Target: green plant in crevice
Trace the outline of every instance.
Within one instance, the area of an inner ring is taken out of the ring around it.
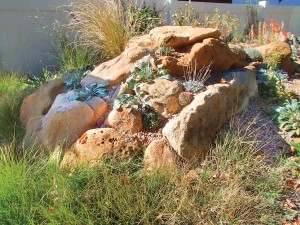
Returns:
[[[116,109],[120,109],[123,105],[126,109],[127,108],[130,110],[140,110],[142,106],[142,104],[140,100],[137,96],[129,94],[122,94],[121,96],[114,100],[113,108]]]
[[[81,81],[86,75],[90,73],[90,71],[94,69],[94,66],[85,66],[79,69],[72,69],[67,71],[64,75],[67,79],[68,78],[66,82],[65,83],[69,90],[72,90],[81,88]]]
[[[175,49],[165,45],[161,47],[157,47],[156,50],[156,54],[158,54],[160,56],[168,56],[172,55],[175,51]]]
[[[144,127],[149,128],[156,128],[159,123],[160,123],[161,119],[160,115],[149,105],[149,98],[147,98],[145,94],[141,93],[137,96],[129,94],[123,94],[118,98],[114,100],[114,109],[120,109],[122,106],[129,109],[129,111],[134,110],[139,110],[142,114],[143,123]]]
[[[208,66],[204,66],[199,70],[197,69],[197,65],[195,61],[194,66],[193,63],[189,63],[185,70],[184,71],[185,81],[183,82],[183,86],[186,91],[195,93],[205,89],[205,85],[204,84],[210,76],[211,70],[210,71],[211,62]]]
[[[83,101],[87,101],[91,99],[93,97],[98,97],[102,98],[106,96],[107,94],[107,88],[106,90],[107,85],[105,84],[100,84],[94,83],[92,84],[87,86],[83,88],[84,89],[78,91],[78,93],[74,98],[74,100]]]
[[[300,102],[297,101],[297,99],[293,99],[290,101],[286,101],[282,107],[278,107],[276,110],[278,114],[278,116],[277,120],[279,125],[281,129],[287,132],[289,136],[300,135]]]
[[[147,105],[141,109],[142,115],[143,115],[142,119],[143,121],[143,125],[147,128],[155,129],[160,123],[162,119],[160,115],[152,108],[149,106]]]
[[[136,91],[136,86],[141,83],[145,83],[153,80],[157,78],[160,78],[171,79],[171,77],[168,70],[162,69],[163,65],[157,65],[157,70],[154,69],[154,59],[150,54],[146,56],[139,60],[135,63],[135,67],[131,70],[131,74],[129,78],[126,80],[126,84],[127,82],[129,88]]]

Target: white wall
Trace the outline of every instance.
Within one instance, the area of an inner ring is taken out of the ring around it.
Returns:
[[[0,69],[3,68],[8,71],[15,71],[23,73],[30,73],[39,74],[44,67],[48,67],[55,66],[55,60],[51,55],[51,48],[49,35],[46,34],[44,29],[41,28],[40,24],[34,23],[33,17],[37,16],[40,23],[51,26],[55,19],[63,21],[65,16],[62,11],[57,10],[57,6],[65,5],[69,0],[0,0],[0,61],[3,65],[0,64]],[[298,25],[300,20],[300,7],[287,7],[269,6],[266,10],[266,19],[274,19],[279,22],[284,21],[286,29],[300,36],[300,26]],[[246,10],[246,4],[240,4],[236,5],[228,4],[206,3],[193,3],[194,8],[203,14],[208,13],[213,13],[217,7],[221,12],[232,12],[241,18],[245,18]],[[186,2],[179,2],[176,0],[172,0],[171,9],[171,14],[182,8]],[[158,9],[164,8],[164,0],[156,0],[156,4]],[[152,0],[147,0],[148,4],[152,5]]]
[[[50,0],[0,0],[0,68],[7,71],[14,71],[24,73],[30,73],[39,74],[44,67],[49,66],[55,66],[55,60],[52,53],[52,48],[50,42],[50,38],[41,25],[46,25],[51,26],[55,19],[60,20],[64,20],[64,16],[61,11],[56,9],[58,5],[66,4],[68,1]]]
[[[281,0],[281,2],[278,1],[280,0],[268,0],[270,5],[274,5],[287,6],[300,6],[300,0]],[[247,4],[248,1],[246,0],[232,0],[232,3],[235,4]],[[253,0],[254,5],[256,2],[257,1]]]

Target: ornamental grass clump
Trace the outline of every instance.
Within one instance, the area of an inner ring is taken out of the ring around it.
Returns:
[[[183,82],[183,86],[186,91],[195,93],[205,89],[205,85],[204,84],[210,76],[211,75],[211,71],[210,69],[211,63],[207,66],[202,67],[200,70],[197,70],[197,66],[196,61],[194,64],[190,62],[184,71],[185,82]]]
[[[69,5],[71,18],[70,22],[69,27],[73,28],[77,35],[77,38],[80,39],[83,45],[90,47],[97,52],[103,52],[110,57],[114,57],[120,54],[124,49],[125,45],[129,39],[130,34],[124,25],[124,11],[121,2],[118,3],[112,0],[106,0],[102,1],[96,0],[86,1],[72,3]]]

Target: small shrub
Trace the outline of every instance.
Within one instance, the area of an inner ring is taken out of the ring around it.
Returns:
[[[74,100],[83,101],[87,101],[91,99],[93,96],[102,98],[106,96],[107,89],[106,91],[107,84],[100,84],[94,83],[90,85],[83,88],[85,89],[79,91],[77,95],[74,99]]]
[[[260,96],[265,97],[273,101],[282,102],[291,99],[292,95],[292,93],[287,92],[284,85],[282,83],[287,81],[288,80],[288,76],[282,72],[283,71],[277,70],[273,71],[268,69],[259,69],[257,72],[257,76],[258,88]]]
[[[204,66],[203,68],[198,71],[197,70],[197,64],[193,65],[191,62],[184,71],[185,81],[184,83],[183,81],[183,86],[185,90],[191,92],[195,93],[205,89],[205,85],[204,84],[207,80],[209,77],[211,72],[210,67],[211,64],[207,65],[209,66]]]
[[[257,50],[253,48],[245,48],[244,51],[245,49],[247,60],[254,62],[257,61],[262,61],[262,57],[261,53]]]
[[[199,16],[196,12],[191,3],[187,3],[189,4],[185,4],[183,9],[181,9],[176,13],[172,15],[173,21],[173,25],[178,26],[198,26],[199,24]]]
[[[153,8],[149,6],[147,7],[139,7],[135,4],[129,4],[127,7],[128,9],[126,13],[126,16],[131,28],[130,36],[135,36],[147,33],[149,33],[151,29],[162,25],[163,24],[163,20],[162,19],[159,15],[157,11]]]
[[[218,29],[221,33],[221,39],[225,41],[226,42],[233,41],[237,41],[241,38],[242,32],[241,26],[240,25],[239,20],[236,16],[229,13],[229,12],[225,13],[221,13],[216,9],[214,14],[212,16],[206,15],[204,21],[198,26],[209,28],[213,28]]]
[[[268,64],[268,68],[271,70],[275,70],[277,69],[279,65],[283,54],[279,52],[275,53],[271,53],[266,55],[266,60]]]
[[[284,105],[283,107],[279,107],[276,111],[278,112],[278,121],[280,128],[287,132],[289,136],[300,135],[300,103],[295,99],[290,100],[292,101],[287,101]]]

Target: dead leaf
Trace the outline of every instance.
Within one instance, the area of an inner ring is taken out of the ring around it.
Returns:
[[[284,205],[288,208],[293,210],[297,210],[299,208],[297,206],[292,200],[288,199],[286,200]]]
[[[48,213],[49,212],[53,214],[54,214],[54,209],[52,207],[48,207],[47,211],[48,209]]]
[[[121,176],[121,183],[124,185],[129,185],[129,182],[126,176],[122,175],[124,176]]]
[[[289,188],[293,188],[294,190],[295,185],[297,185],[295,181],[296,180],[291,179],[287,179],[285,183],[286,183],[286,184]]]
[[[229,219],[234,219],[235,215],[235,214],[234,210],[230,210],[232,211],[229,213]]]

